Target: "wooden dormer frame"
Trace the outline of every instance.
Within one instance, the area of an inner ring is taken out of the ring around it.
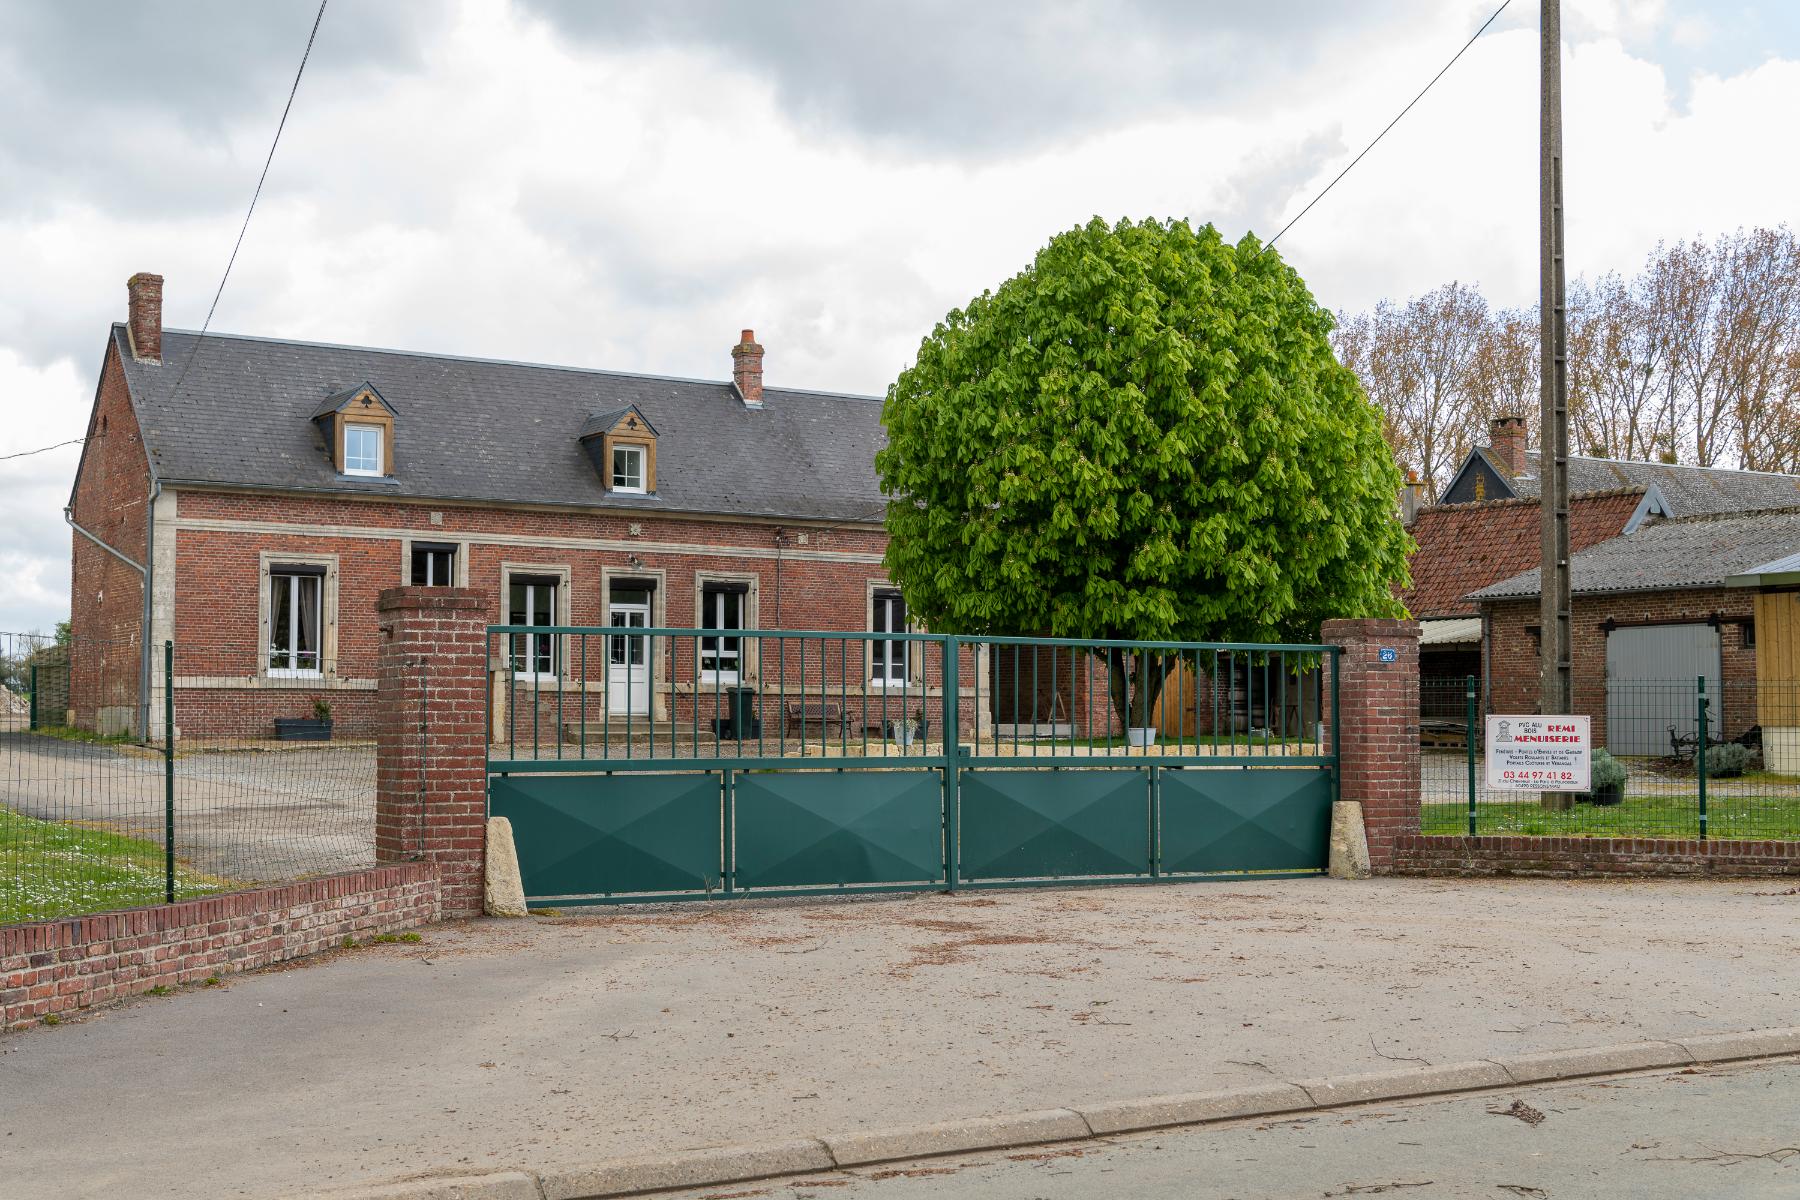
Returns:
[[[657,491],[657,431],[633,404],[615,413],[590,418],[579,438],[588,449],[600,474],[603,487],[609,493],[615,493],[612,475],[613,450],[617,446],[636,446],[643,450],[644,469],[643,473],[644,495],[655,495]],[[621,495],[638,495],[638,492],[616,492]]]
[[[365,382],[357,387],[328,398],[313,417],[323,428],[334,468],[341,474],[346,474],[345,435],[347,425],[374,425],[382,430],[382,469],[379,476],[355,476],[367,478],[391,477],[395,472],[395,410],[372,384]]]

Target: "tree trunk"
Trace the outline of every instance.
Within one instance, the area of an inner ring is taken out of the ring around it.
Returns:
[[[1108,670],[1108,694],[1114,712],[1124,729],[1153,725],[1156,706],[1169,670],[1171,656],[1165,653],[1130,651],[1117,646],[1107,650]]]

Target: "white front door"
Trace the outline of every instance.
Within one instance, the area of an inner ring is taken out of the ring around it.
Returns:
[[[615,636],[608,636],[607,704],[609,713],[647,717],[651,714],[648,664],[648,638],[643,636]],[[614,628],[646,628],[649,622],[649,604],[622,604],[615,600],[610,607],[610,625]]]

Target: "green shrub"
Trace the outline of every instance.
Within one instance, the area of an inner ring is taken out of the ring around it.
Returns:
[[[1741,775],[1750,766],[1753,752],[1747,747],[1737,743],[1725,743],[1707,748],[1705,756],[1706,771],[1709,777],[1720,778]]]
[[[1596,789],[1618,786],[1623,786],[1627,778],[1627,770],[1608,750],[1600,749],[1593,753],[1591,767],[1591,788]]]

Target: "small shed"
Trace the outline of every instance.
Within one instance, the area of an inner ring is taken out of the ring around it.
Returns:
[[[1800,775],[1800,552],[1754,566],[1724,580],[1727,586],[1754,588],[1754,624],[1758,709],[1762,721],[1765,764],[1770,771]]]

